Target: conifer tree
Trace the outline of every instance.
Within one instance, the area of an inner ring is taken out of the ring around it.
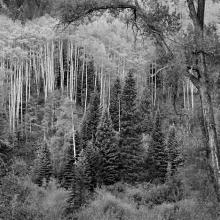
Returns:
[[[80,134],[78,130],[77,130],[75,134],[75,138],[76,152],[76,153],[77,158],[80,154],[82,149],[80,139]]]
[[[110,103],[109,110],[113,126],[113,127],[115,131],[119,131],[120,121],[121,110],[120,105],[121,105],[120,101],[121,91],[121,83],[119,77],[117,77],[111,90]]]
[[[86,159],[85,152],[82,151],[75,166],[74,173],[74,181],[72,181],[69,197],[67,203],[68,201],[68,204],[66,212],[69,213],[73,213],[73,212],[78,210],[86,201],[86,198],[89,193],[89,189],[90,177],[87,172],[88,164]]]
[[[85,176],[87,177],[88,183],[87,181],[88,190],[92,192],[96,188],[98,183],[100,182],[98,174],[98,172],[100,164],[100,153],[98,148],[94,145],[92,141],[90,141],[87,145],[84,151],[85,159],[86,159],[85,168]]]
[[[159,113],[157,113],[154,128],[150,145],[148,151],[148,156],[149,172],[149,176],[150,180],[157,180],[160,182],[164,182],[166,177],[167,171],[168,159],[166,147],[164,134],[162,132],[161,123],[161,119]]]
[[[36,183],[40,186],[44,183],[44,179],[48,184],[50,178],[52,174],[52,168],[50,156],[50,152],[47,145],[46,141],[44,141],[44,142],[40,149],[36,160],[35,167],[35,183]]]
[[[95,135],[99,121],[100,115],[100,97],[97,91],[96,90],[94,94],[92,94],[90,104],[82,123],[81,132],[81,144],[82,148],[85,148],[89,140],[95,140]]]
[[[111,120],[107,109],[104,110],[100,123],[97,130],[95,144],[98,149],[99,149],[100,159],[100,164],[98,174],[98,179],[100,183],[106,185],[110,185],[116,183],[119,179],[119,172],[118,168],[119,160],[119,149],[115,134],[115,132],[113,129]]]
[[[180,165],[181,161],[180,153],[178,147],[178,142],[176,138],[176,131],[174,126],[171,126],[168,137],[167,144],[168,162],[169,166],[167,167],[169,168],[168,172],[169,172],[171,176],[176,172],[178,166]]]
[[[151,134],[152,130],[153,130],[153,126],[151,114],[152,110],[152,104],[150,90],[147,88],[145,88],[142,94],[138,110],[139,112],[140,122],[140,126],[141,132],[147,134]]]
[[[120,162],[121,177],[123,181],[130,183],[134,182],[139,181],[142,175],[143,155],[143,148],[141,142],[141,135],[138,131],[138,127],[137,125],[138,120],[136,108],[136,98],[137,94],[135,86],[135,81],[132,70],[131,72],[130,70],[126,78],[125,83],[122,94],[121,101],[121,119],[120,142],[120,158],[121,164]]]
[[[69,189],[70,188],[72,183],[74,180],[74,176],[75,162],[73,146],[72,144],[68,144],[65,154],[64,162],[64,166],[62,174],[63,179],[62,180],[62,186],[67,189]]]

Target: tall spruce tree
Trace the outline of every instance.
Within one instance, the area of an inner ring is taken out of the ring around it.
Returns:
[[[168,157],[166,147],[164,134],[162,132],[161,123],[161,119],[159,113],[157,113],[154,128],[150,145],[148,150],[148,154],[149,174],[149,179],[155,181],[164,182],[166,177],[167,171],[168,161]]]
[[[98,173],[100,162],[100,154],[99,150],[94,144],[91,140],[87,145],[85,149],[83,149],[83,154],[85,158],[85,174],[87,181],[86,180],[87,189],[92,192],[96,188],[98,183],[100,182],[98,178]]]
[[[39,185],[40,187],[46,180],[46,183],[48,183],[50,178],[52,174],[52,167],[51,163],[50,152],[47,145],[46,141],[44,141],[40,149],[39,150],[38,155],[36,159],[34,176],[35,174],[34,179],[35,183]]]
[[[152,104],[150,90],[147,88],[145,88],[142,94],[138,110],[139,112],[140,124],[140,128],[141,132],[147,134],[151,134],[151,133],[153,129],[152,116],[151,111],[152,113]]]
[[[176,171],[181,162],[181,158],[179,150],[178,142],[176,136],[176,131],[174,126],[171,126],[170,129],[167,142],[167,146],[168,160],[168,171],[171,176],[174,174],[175,174]]]
[[[82,148],[85,148],[87,144],[90,140],[95,140],[95,136],[96,132],[100,117],[100,97],[98,92],[96,90],[95,93],[92,94],[89,106],[85,116],[84,117],[82,124],[81,131],[81,144]]]
[[[80,139],[80,134],[78,130],[77,130],[75,134],[75,139],[76,153],[77,158],[80,154],[82,149]]]
[[[122,180],[126,182],[131,183],[139,181],[142,175],[143,169],[142,171],[143,159],[143,149],[141,141],[142,136],[138,129],[138,121],[136,103],[136,96],[137,96],[135,79],[132,71],[129,72],[125,80],[125,84],[123,90],[121,98],[121,119],[120,142],[120,159],[121,163],[120,164],[121,176]]]
[[[64,166],[62,174],[62,186],[67,189],[69,189],[71,186],[73,181],[74,181],[75,163],[74,152],[72,143],[71,145],[69,142],[65,153],[64,162]]]
[[[88,165],[85,153],[85,151],[82,151],[76,163],[73,175],[74,177],[74,181],[72,181],[72,183],[68,200],[67,201],[68,205],[66,209],[66,213],[68,214],[78,210],[86,201],[88,193],[89,195],[90,179],[90,175],[88,175]]]
[[[119,160],[119,149],[115,134],[115,132],[112,126],[112,123],[107,109],[105,109],[102,116],[100,123],[97,130],[95,144],[98,149],[99,149],[100,159],[100,164],[98,174],[98,179],[100,182],[100,184],[109,185],[116,183],[119,179],[119,172],[118,168]]]
[[[115,131],[119,131],[120,127],[120,122],[121,108],[120,109],[121,102],[121,83],[119,77],[117,77],[111,90],[110,103],[109,110],[112,121],[113,127]]]

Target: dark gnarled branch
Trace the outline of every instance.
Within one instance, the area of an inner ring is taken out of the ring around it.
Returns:
[[[147,28],[153,32],[155,33],[162,34],[161,31],[156,28],[149,20],[149,16],[148,11],[144,10],[138,3],[138,1],[126,0],[91,0],[79,1],[81,0],[74,1],[70,1],[70,0],[60,5],[61,11],[61,22],[66,25],[70,24],[84,18],[93,14],[96,12],[108,10],[131,10],[134,14],[136,19],[140,18],[145,21],[144,22]]]

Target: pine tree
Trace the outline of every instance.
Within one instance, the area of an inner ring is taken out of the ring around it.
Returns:
[[[95,144],[98,149],[99,149],[100,157],[100,164],[98,174],[98,179],[100,183],[106,185],[110,185],[116,183],[119,179],[119,172],[118,168],[119,160],[119,151],[118,144],[116,138],[115,133],[113,129],[111,120],[107,109],[104,110],[100,123],[97,130]]]
[[[75,134],[75,139],[76,153],[77,158],[80,154],[82,149],[82,148],[80,140],[80,134],[78,130],[77,130]]]
[[[152,139],[148,150],[148,156],[149,172],[149,176],[150,180],[156,180],[160,182],[164,182],[166,177],[167,171],[168,160],[166,147],[164,134],[162,132],[161,123],[161,119],[159,113],[157,113],[154,128],[152,135]]]
[[[67,189],[69,189],[70,188],[72,183],[74,180],[74,176],[75,162],[73,146],[72,144],[68,144],[65,155],[64,162],[64,166],[62,174],[63,179],[62,180],[62,186]]]
[[[97,185],[100,181],[98,178],[98,172],[100,164],[100,152],[98,148],[94,145],[92,141],[90,141],[87,145],[84,151],[85,159],[86,159],[85,168],[85,175],[89,181],[87,184],[88,186],[89,191],[94,191],[94,190],[97,186]]]
[[[86,201],[88,193],[89,195],[89,190],[90,176],[89,176],[87,171],[88,167],[88,164],[86,159],[85,152],[81,152],[81,153],[77,162],[75,166],[74,173],[74,179],[71,186],[69,197],[67,201],[68,204],[66,212],[68,213],[72,213],[75,211],[77,211]]]
[[[36,160],[35,167],[35,183],[37,183],[40,187],[44,182],[45,179],[46,183],[48,183],[52,174],[52,168],[50,156],[50,152],[48,148],[47,144],[44,140],[44,142],[40,149]]]
[[[174,126],[171,126],[168,137],[167,144],[168,162],[168,171],[171,176],[174,174],[175,174],[176,171],[181,162],[180,152],[179,151],[178,146],[178,142],[176,138],[176,131]]]
[[[121,110],[120,105],[121,105],[120,101],[121,91],[121,85],[120,80],[118,77],[115,81],[113,86],[111,90],[110,103],[109,110],[112,121],[113,127],[115,131],[119,131],[120,121]]]
[[[95,140],[95,135],[99,121],[100,115],[100,97],[98,93],[96,92],[91,96],[91,100],[89,106],[89,107],[83,120],[81,130],[81,144],[82,148],[85,148],[87,144],[90,140]]]
[[[134,77],[132,71],[130,71],[127,76],[125,82],[122,94],[121,101],[121,119],[120,142],[120,159],[121,163],[120,164],[121,176],[122,180],[126,182],[131,183],[139,181],[142,175],[143,169],[142,171],[143,159],[143,148],[141,142],[141,135],[138,131],[138,127],[137,125],[138,119],[136,109],[136,98],[137,94],[135,86],[135,82]]]
[[[10,144],[4,143],[1,139],[0,141],[0,179],[6,174],[9,166],[9,164],[8,164],[12,156],[12,148],[8,145]]]
[[[140,128],[141,132],[147,134],[151,134],[152,130],[153,130],[153,126],[151,113],[152,111],[152,106],[150,90],[147,88],[145,88],[141,97],[141,98],[138,110],[139,112],[140,124]]]

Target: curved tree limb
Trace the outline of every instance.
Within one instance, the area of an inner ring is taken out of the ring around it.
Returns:
[[[68,1],[62,4],[61,5],[61,22],[64,24],[69,24],[77,21],[96,12],[106,10],[130,10],[134,12],[135,18],[141,18],[148,29],[155,33],[162,34],[161,31],[156,28],[149,20],[148,11],[143,9],[139,4],[137,0],[134,1],[130,0],[88,0],[82,1],[78,0],[73,2],[72,1]]]

